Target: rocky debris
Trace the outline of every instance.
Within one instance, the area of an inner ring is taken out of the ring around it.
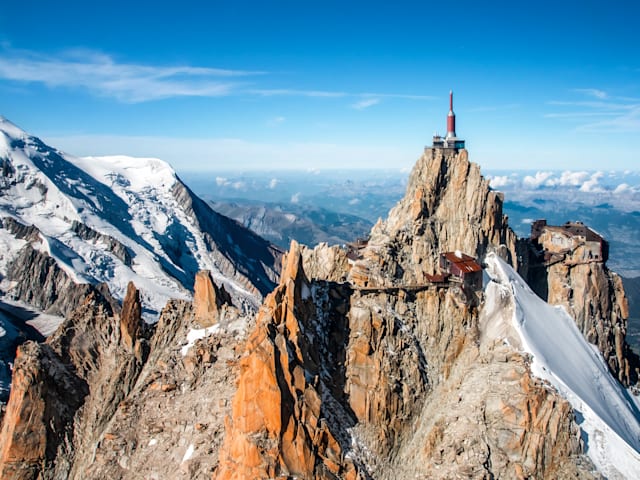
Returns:
[[[66,449],[66,443],[73,439],[73,418],[88,392],[87,384],[65,365],[61,361],[49,345],[27,342],[18,348],[14,368],[11,394],[2,425],[0,436],[0,477],[7,480],[14,479],[33,479],[40,478],[44,468],[50,469],[57,455],[63,457],[69,453]]]
[[[133,478],[210,479],[218,463],[218,452],[223,440],[225,417],[230,414],[231,402],[239,370],[239,361],[243,337],[228,324],[230,314],[223,319],[217,331],[197,341],[183,357],[180,347],[194,325],[194,310],[190,302],[170,301],[163,310],[150,342],[149,355],[132,389],[116,406],[108,422],[94,441],[81,444],[76,454],[73,468],[69,479]]]
[[[109,235],[101,233],[76,220],[73,220],[71,226],[71,230],[77,234],[82,239],[86,241],[94,241],[97,243],[102,243],[108,251],[112,253],[118,258],[127,266],[132,267],[132,261],[131,254],[128,248],[115,238]]]
[[[223,287],[225,286],[218,287],[214,284],[209,271],[201,271],[196,274],[194,288],[193,304],[194,308],[195,321],[203,327],[209,327],[218,322],[220,317],[220,310],[223,305],[232,305],[232,300],[230,296]]]

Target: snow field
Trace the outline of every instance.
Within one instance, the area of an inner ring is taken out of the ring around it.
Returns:
[[[222,274],[205,241],[197,219],[180,204],[174,193],[174,188],[179,181],[174,171],[166,162],[156,159],[119,156],[77,158],[52,149],[0,116],[0,157],[12,170],[12,183],[4,188],[0,200],[0,216],[11,216],[23,224],[36,226],[42,234],[39,248],[51,255],[65,272],[77,283],[106,282],[115,298],[123,300],[129,280],[141,290],[146,319],[152,321],[170,298],[190,299],[192,295],[181,284],[199,269],[209,269],[214,279],[223,281],[243,297],[253,297],[245,288]],[[133,260],[130,268],[114,255],[103,242],[82,239],[70,229],[74,219],[96,231],[114,238],[128,249]],[[0,230],[0,275],[5,274],[8,263],[26,243]],[[173,248],[189,253],[187,266],[168,251]]]
[[[611,479],[640,479],[640,412],[630,394],[613,378],[597,348],[586,341],[573,320],[562,307],[554,307],[541,300],[511,267],[494,254],[489,254],[485,260],[491,281],[485,288],[486,304],[490,307],[505,302],[505,297],[510,297],[512,305],[511,325],[517,332],[523,350],[532,356],[532,373],[550,383],[573,407],[585,441],[586,452],[601,473]]]

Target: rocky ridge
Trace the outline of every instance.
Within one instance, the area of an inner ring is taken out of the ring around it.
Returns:
[[[581,440],[569,404],[529,373],[525,358],[500,342],[481,338],[482,322],[475,304],[460,298],[453,289],[428,288],[417,291],[401,287],[424,282],[424,273],[434,273],[440,249],[463,249],[478,254],[494,249],[515,262],[515,238],[501,212],[501,198],[492,192],[463,152],[459,155],[428,149],[413,171],[405,199],[391,212],[388,220],[375,226],[368,244],[350,271],[329,268],[315,260],[339,255],[336,248],[321,246],[311,251],[292,245],[285,275],[278,290],[268,300],[260,321],[245,350],[239,384],[220,459],[218,478],[266,478],[294,476],[305,478],[395,478],[403,472],[415,478],[512,478],[573,476],[592,479],[590,461],[581,455]],[[325,340],[334,345],[345,345],[336,352],[339,368],[318,371],[312,352],[326,352]],[[327,298],[340,299],[346,323],[337,331],[322,319],[338,309],[323,302]],[[259,394],[275,396],[272,403],[256,401],[257,378],[270,378]],[[317,411],[326,421],[318,435]],[[332,335],[347,333],[349,339],[332,339]],[[460,202],[460,192],[469,192],[466,201]],[[308,325],[324,326],[312,334]],[[335,442],[328,459],[326,446]],[[288,406],[280,410],[271,407],[284,403]],[[336,404],[341,405],[340,415],[334,413]],[[337,392],[330,389],[331,384],[340,386]]]
[[[193,303],[178,300],[169,302],[155,325],[147,325],[141,319],[140,294],[131,283],[120,314],[113,312],[108,302],[91,294],[44,344],[25,343],[15,367],[15,385],[12,391],[0,438],[0,470],[3,478],[136,478],[139,474],[151,478],[165,478],[170,471],[173,478],[209,478],[217,462],[217,449],[221,443],[239,355],[235,350],[241,339],[245,338],[248,318],[229,303],[230,298],[221,287],[214,285],[208,272],[199,272]],[[51,418],[56,418],[55,436],[47,430]],[[22,448],[24,438],[29,438],[38,448]],[[182,346],[193,331],[196,337],[192,343]],[[48,354],[44,369],[41,350]],[[217,301],[206,293],[218,293]]]

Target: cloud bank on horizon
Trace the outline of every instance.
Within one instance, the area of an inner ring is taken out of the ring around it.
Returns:
[[[491,174],[487,176],[490,182],[491,187],[497,190],[507,191],[511,194],[516,193],[523,195],[529,192],[568,192],[574,194],[598,194],[598,198],[605,196],[622,196],[633,197],[640,201],[640,176],[639,172],[623,171],[574,171],[566,170],[564,171],[552,171],[518,172]]]

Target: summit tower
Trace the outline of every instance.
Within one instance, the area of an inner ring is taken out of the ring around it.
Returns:
[[[456,118],[453,109],[453,92],[450,90],[449,99],[449,111],[447,117],[447,131],[444,138],[436,133],[433,138],[433,148],[441,148],[454,149],[456,150],[465,148],[465,141],[457,137],[455,129],[456,129]]]

